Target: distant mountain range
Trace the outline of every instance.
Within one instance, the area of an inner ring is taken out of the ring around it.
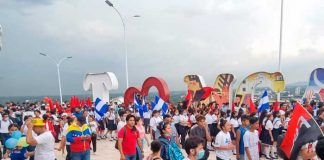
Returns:
[[[288,87],[293,87],[302,86],[306,86],[309,84],[306,82],[294,82],[296,83],[290,83],[285,85]]]

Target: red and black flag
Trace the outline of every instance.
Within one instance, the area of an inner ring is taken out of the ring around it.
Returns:
[[[323,134],[320,128],[312,116],[301,104],[297,103],[296,104],[291,119],[288,124],[288,128],[285,136],[280,147],[281,149],[289,159],[297,159],[298,154],[303,145],[317,140],[319,136],[322,136]]]

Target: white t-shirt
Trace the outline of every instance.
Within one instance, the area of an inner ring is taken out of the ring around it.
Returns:
[[[89,124],[90,128],[89,128],[91,132],[92,133],[96,133],[97,131],[98,126],[96,121],[91,121],[93,122],[89,122]]]
[[[273,124],[269,119],[266,123],[265,129],[268,130],[272,130],[273,128]]]
[[[195,115],[191,115],[190,117],[190,121],[193,123],[197,123],[196,120]]]
[[[282,124],[281,121],[281,119],[277,117],[276,117],[273,122],[273,128],[275,129],[279,129],[281,124]]]
[[[175,115],[173,116],[174,122],[175,123],[180,123],[180,116],[179,115]]]
[[[11,123],[9,119],[9,118],[5,121],[1,120],[0,123],[1,123],[0,132],[1,133],[9,133],[8,128]]]
[[[254,130],[256,131],[252,132],[248,130],[249,131],[246,131],[243,137],[244,145],[244,147],[248,147],[252,158],[252,160],[259,160],[259,155],[258,144],[259,140],[258,131]],[[247,154],[245,151],[245,159],[248,159]]]
[[[238,123],[241,127],[242,123],[241,118],[238,119]]]
[[[188,122],[189,118],[187,115],[180,115],[180,122],[183,121],[184,121]]]
[[[54,146],[55,140],[51,132],[49,131],[47,131],[38,136],[34,137],[37,142],[36,148],[35,151],[35,160],[54,160],[55,158],[54,150]]]
[[[148,112],[144,112],[143,115],[144,118],[146,119],[150,119],[151,117],[152,111],[150,109]]]
[[[217,119],[217,116],[215,114],[211,115],[210,114],[206,114],[205,119],[206,117],[206,122],[207,124],[211,124],[216,123]]]
[[[117,132],[126,125],[126,122],[120,121],[119,120],[117,127]]]
[[[107,112],[106,114],[106,118],[108,118],[108,120],[115,120],[116,117],[114,113]]]
[[[262,125],[265,126],[266,120],[268,119],[264,118],[262,122]]]
[[[68,123],[66,123],[63,128],[62,135],[63,136],[65,136],[66,138],[68,127],[69,127]],[[66,145],[70,145],[70,142],[66,141]]]
[[[231,126],[232,124],[234,128],[240,127],[239,126],[239,124],[237,119],[233,118],[231,119],[230,120]]]
[[[160,117],[154,117],[150,119],[150,127],[152,127],[152,130],[156,131],[157,129],[158,124],[163,121],[162,120]]]
[[[225,133],[222,131],[220,131],[217,135],[215,141],[215,147],[227,146],[231,144],[231,139],[230,134],[229,132]],[[226,160],[230,160],[230,159],[233,155],[233,154],[232,150],[217,150],[216,148],[216,156],[222,159]]]
[[[286,118],[284,124],[285,122],[284,127],[286,130],[288,128],[288,124],[290,120],[290,118],[288,117]]]

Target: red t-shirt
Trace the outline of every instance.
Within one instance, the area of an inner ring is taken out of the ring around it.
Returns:
[[[137,139],[139,138],[139,134],[138,131],[132,131],[126,124],[124,127],[119,130],[118,134],[118,138],[123,138],[122,144],[123,152],[126,155],[136,155],[136,147]],[[124,128],[126,128],[126,134],[124,137]]]

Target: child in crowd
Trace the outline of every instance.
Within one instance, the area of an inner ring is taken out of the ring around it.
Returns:
[[[161,146],[162,146],[161,142],[157,141],[159,140],[155,140],[151,142],[151,148],[152,154],[151,154],[145,159],[148,160],[162,160],[161,156],[160,158],[161,150]]]
[[[222,130],[217,134],[215,142],[216,155],[216,159],[219,160],[230,160],[233,155],[232,149],[233,151],[235,148],[235,144],[234,146],[231,140],[231,137],[229,132],[231,131],[231,123],[224,119],[221,119],[220,122],[220,127]]]

